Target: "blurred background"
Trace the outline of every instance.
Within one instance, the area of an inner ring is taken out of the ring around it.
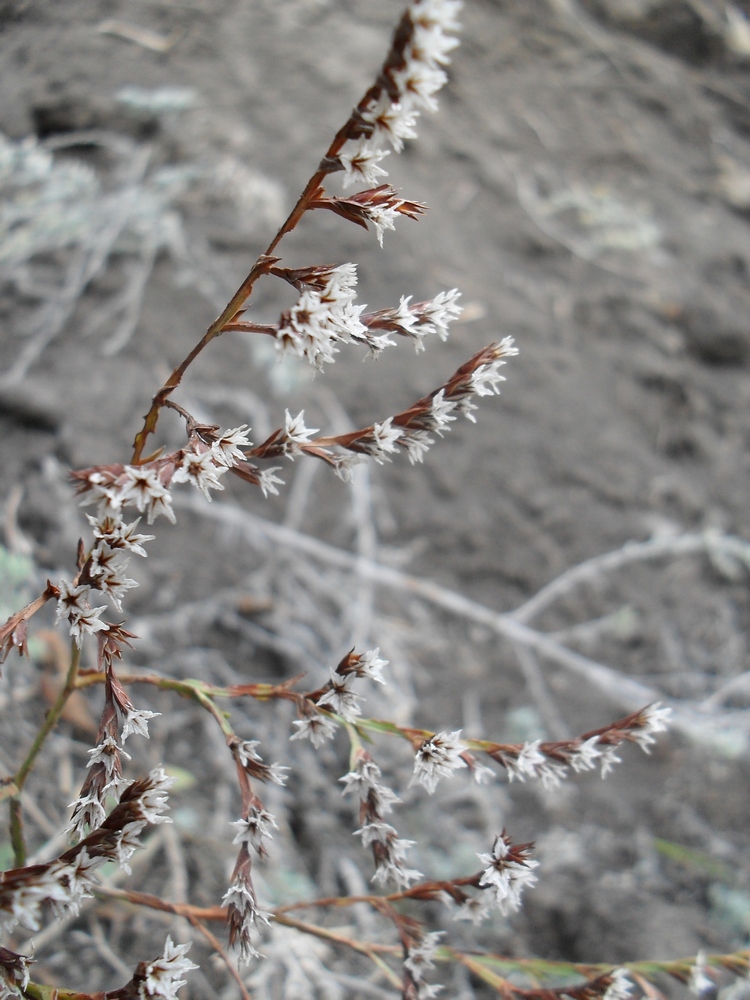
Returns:
[[[419,139],[387,162],[392,184],[431,209],[419,224],[405,219],[383,242],[327,213],[313,213],[281,247],[286,266],[357,262],[361,300],[374,310],[459,287],[465,312],[449,339],[416,356],[405,341],[373,363],[351,346],[321,375],[292,360],[277,365],[271,340],[227,334],[196,363],[175,399],[206,422],[251,425],[256,443],[303,407],[307,424],[331,434],[381,421],[436,387],[482,346],[512,334],[518,345],[501,398],[482,399],[476,427],[463,420],[416,465],[363,466],[348,485],[311,460],[285,465],[280,496],[267,500],[248,484],[232,484],[209,505],[183,493],[176,527],[158,521],[149,559],[130,562],[141,587],[128,596],[128,625],[140,638],[127,664],[227,684],[286,679],[303,671],[312,690],[351,647],[378,648],[390,662],[387,687],[367,692],[365,714],[481,738],[516,741],[579,735],[657,698],[675,709],[676,727],[649,758],[629,747],[614,775],[580,774],[552,793],[535,784],[474,786],[461,772],[431,797],[409,785],[409,747],[379,738],[370,751],[403,801],[392,822],[414,842],[409,864],[436,878],[472,873],[503,825],[516,841],[536,840],[540,880],[517,917],[466,927],[436,908],[419,911],[456,946],[585,962],[677,957],[739,948],[750,935],[748,590],[750,385],[750,5],[711,0],[471,0],[438,115],[420,118]],[[334,134],[376,74],[403,6],[395,0],[3,0],[0,4],[0,451],[4,537],[0,558],[0,602],[3,619],[52,579],[72,575],[77,539],[88,530],[66,475],[71,468],[126,461],[151,396],[220,310],[285,217]],[[130,740],[129,777],[163,761],[177,777],[171,827],[157,828],[126,885],[207,906],[220,903],[234,862],[229,825],[241,808],[231,759],[214,722],[186,703],[133,686],[135,704],[158,711],[150,742]],[[344,735],[320,751],[289,741],[291,706],[237,703],[231,707],[237,733],[292,770],[288,788],[260,791],[281,827],[255,879],[262,905],[366,890],[372,869],[337,779],[350,768]],[[167,916],[100,901],[35,936],[36,980],[89,991],[121,986],[168,932],[185,941],[193,931]],[[273,927],[261,947],[268,959],[242,972],[250,988],[268,998],[395,997],[392,987],[362,960],[285,928]],[[37,859],[53,858],[66,842],[58,835],[82,780],[101,709],[101,691],[75,701],[25,792],[27,835]],[[67,645],[48,619],[35,628],[31,664],[11,657],[0,681],[0,769],[14,773],[53,694]],[[200,938],[187,995],[230,999],[238,988]],[[546,637],[545,652],[514,642],[484,610],[510,615],[558,577],[559,586],[519,616]],[[295,297],[269,278],[258,285],[248,317],[271,322]],[[378,917],[358,910],[320,917],[359,936],[391,938]],[[409,586],[404,573],[469,598],[462,614],[452,613]],[[492,994],[468,973],[439,968],[435,975],[461,1000]],[[163,414],[157,443],[179,448],[185,432],[174,414]],[[6,825],[2,825],[0,863],[13,864]],[[377,565],[402,573],[385,585]],[[589,559],[587,572],[560,575]]]

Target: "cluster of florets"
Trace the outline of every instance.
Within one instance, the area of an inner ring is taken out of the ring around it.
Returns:
[[[251,877],[251,863],[246,843],[243,842],[230,885],[221,902],[227,907],[230,946],[238,946],[242,961],[248,961],[252,958],[261,957],[259,953],[252,943],[251,935],[262,925],[269,926],[271,914],[264,911],[259,908]]]
[[[354,769],[339,779],[346,785],[343,794],[353,794],[358,798],[360,827],[354,834],[361,837],[363,846],[372,850],[376,870],[372,880],[382,884],[391,881],[401,887],[405,887],[422,876],[420,872],[405,868],[406,853],[414,842],[399,839],[396,829],[383,819],[400,800],[392,790],[381,782],[381,770],[366,751],[359,751]]]
[[[279,323],[264,327],[266,331],[274,334],[278,352],[306,359],[316,368],[334,361],[339,349],[336,344],[360,344],[368,348],[370,356],[377,358],[386,347],[395,345],[389,333],[412,339],[418,351],[424,348],[424,338],[435,333],[443,340],[448,337],[450,324],[460,316],[462,310],[458,303],[459,293],[457,289],[441,292],[434,299],[410,305],[411,297],[402,296],[398,307],[365,313],[366,306],[356,304],[357,271],[353,263],[336,266],[292,270],[276,268],[273,272],[294,284],[302,292],[296,303],[281,315]]]
[[[491,896],[491,904],[504,914],[520,909],[522,891],[536,883],[537,877],[533,873],[539,862],[530,858],[531,844],[514,845],[504,831],[495,840],[491,854],[478,854],[479,859],[486,867],[479,880],[479,887],[488,890]]]
[[[182,976],[199,967],[186,957],[191,946],[190,942],[176,946],[169,935],[166,940],[163,954],[152,962],[139,966],[133,981],[137,986],[137,994],[140,1000],[177,1000],[178,990],[187,982]]]
[[[321,688],[302,697],[299,702],[300,711],[304,712],[304,717],[295,721],[296,732],[291,736],[291,740],[310,739],[316,748],[335,734],[336,726],[334,720],[320,710],[340,716],[345,722],[354,722],[361,714],[360,702],[365,699],[352,688],[356,680],[367,679],[385,685],[382,670],[389,662],[379,656],[379,647],[361,654],[350,651],[331,672],[329,681]]]
[[[572,740],[545,742],[538,740],[518,745],[499,745],[495,748],[488,748],[489,755],[506,769],[509,780],[540,779],[546,789],[555,789],[571,770],[579,772],[600,768],[602,777],[606,776],[615,764],[621,762],[616,750],[624,743],[634,743],[647,753],[655,742],[655,734],[667,730],[671,709],[657,703],[638,711],[615,723]]]
[[[410,784],[419,783],[425,787],[431,795],[434,792],[440,779],[451,775],[456,770],[467,766],[467,748],[459,739],[461,731],[459,730],[450,733],[444,732],[437,733],[422,743],[415,756],[414,773]]]
[[[229,888],[222,901],[227,908],[230,943],[239,947],[241,958],[246,961],[258,955],[250,937],[260,924],[269,924],[269,915],[258,907],[252,879],[252,863],[250,851],[254,849],[261,858],[266,854],[265,841],[273,839],[271,831],[278,828],[274,815],[265,808],[263,802],[254,792],[251,785],[252,778],[281,785],[286,783],[286,767],[278,764],[267,765],[257,751],[260,742],[253,740],[242,740],[236,736],[230,736],[227,743],[236,763],[243,805],[241,818],[231,824],[237,830],[233,842],[240,847]]]
[[[224,489],[220,479],[227,471],[236,469],[266,490],[275,491],[273,470],[262,472],[247,464],[242,448],[250,446],[246,426],[221,433],[215,428],[207,427],[195,432],[184,449],[140,465],[109,465],[73,472],[83,504],[98,503],[98,515],[88,517],[94,536],[94,544],[81,565],[74,581],[61,581],[57,589],[57,621],[67,620],[71,634],[80,647],[84,635],[108,630],[110,626],[101,618],[108,605],[93,606],[92,593],[97,592],[109,598],[117,611],[121,611],[123,595],[138,584],[125,575],[131,553],[146,557],[145,544],[155,537],[137,532],[141,518],[126,523],[122,512],[130,507],[145,515],[150,525],[160,514],[175,522],[171,491],[172,485],[183,482],[191,483],[210,499],[210,491]]]
[[[444,934],[443,932],[430,932],[423,934],[419,940],[412,943],[406,948],[406,955],[403,963],[405,976],[403,995],[411,1000],[431,1000],[445,988],[439,984],[428,984],[425,980],[425,973],[435,967],[433,961],[438,946]]]
[[[29,966],[33,960],[0,946],[0,1000],[23,1000],[24,993],[29,983],[30,975]]]
[[[376,84],[360,104],[350,130],[354,140],[339,155],[330,169],[344,170],[344,187],[354,183],[377,184],[387,175],[381,164],[389,152],[381,147],[387,142],[397,154],[403,149],[404,140],[416,138],[415,124],[421,112],[437,110],[436,93],[448,82],[444,67],[450,62],[449,54],[459,43],[450,33],[460,30],[457,15],[462,4],[456,0],[416,0],[408,8],[396,33],[394,44]]]
[[[362,457],[371,458],[379,464],[390,461],[393,454],[405,449],[411,463],[422,461],[427,450],[435,443],[433,435],[443,436],[460,413],[473,421],[476,405],[471,401],[474,395],[487,395],[500,392],[499,384],[505,379],[500,370],[507,357],[518,354],[512,337],[506,337],[500,343],[484,348],[455,372],[442,386],[407,409],[383,421],[350,433],[314,439],[299,446],[303,452],[326,461],[342,479],[348,479],[354,464]],[[265,450],[263,458],[281,452]]]
[[[0,884],[0,920],[7,929],[19,923],[33,931],[39,930],[43,905],[50,905],[58,916],[77,912],[82,898],[92,895],[96,884],[95,871],[108,861],[115,861],[129,873],[128,860],[141,845],[139,837],[146,825],[167,822],[167,792],[174,780],[157,767],[145,778],[137,780],[126,788],[119,803],[99,827],[77,845],[49,863],[6,871]]]

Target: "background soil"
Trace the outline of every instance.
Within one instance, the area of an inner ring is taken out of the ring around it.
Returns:
[[[196,413],[226,425],[251,422],[256,440],[304,405],[309,425],[362,426],[405,408],[485,344],[511,333],[520,347],[500,400],[483,400],[476,427],[462,421],[416,468],[400,457],[351,488],[300,463],[285,470],[287,486],[273,502],[234,486],[220,498],[337,546],[438,581],[497,611],[511,611],[568,567],[633,540],[711,529],[748,539],[750,400],[750,47],[741,9],[716,3],[472,0],[438,115],[421,121],[420,138],[387,164],[394,184],[431,208],[425,219],[376,240],[334,218],[309,218],[282,248],[288,265],[357,261],[361,299],[375,309],[458,286],[467,310],[448,341],[414,357],[406,343],[365,365],[351,348],[316,379],[238,337],[226,336],[196,365],[179,398]],[[67,469],[126,459],[153,392],[200,335],[266,244],[332,136],[377,70],[401,6],[396,0],[121,0],[47,3],[6,0],[0,7],[0,121],[5,220],[0,454],[8,552],[46,574],[69,574],[82,522],[65,479]],[[506,953],[593,962],[672,957],[739,947],[750,931],[746,685],[704,702],[747,669],[748,580],[740,564],[691,557],[636,565],[570,591],[538,623],[575,649],[641,681],[678,706],[704,703],[706,726],[669,736],[649,759],[632,750],[607,782],[588,775],[551,794],[531,786],[470,789],[456,777],[433,801],[408,790],[408,755],[379,745],[372,751],[406,799],[396,825],[416,841],[416,867],[439,876],[471,870],[499,827],[539,844],[540,880],[519,917],[474,931],[449,923],[450,939]],[[318,675],[356,640],[380,646],[393,664],[392,697],[372,695],[372,713],[503,740],[578,733],[625,714],[630,704],[552,663],[530,663],[492,633],[273,545],[265,549],[193,506],[163,526],[129,605],[140,641],[132,662],[217,680]],[[289,715],[251,705],[238,710],[238,728],[294,767],[290,794],[268,798],[283,826],[260,878],[269,902],[355,889],[369,877],[366,859],[351,838],[353,812],[331,787],[347,768],[344,745],[317,759],[287,740]],[[163,759],[183,774],[174,830],[155,846],[134,882],[208,905],[219,901],[232,859],[226,823],[239,809],[221,739],[188,708],[160,699],[150,745],[134,754],[133,769]],[[37,944],[38,979],[88,990],[111,988],[154,948],[151,918],[100,905]],[[344,956],[279,933],[266,944],[269,972],[248,971],[261,996],[384,996],[384,985]],[[29,793],[28,824],[32,847],[48,845],[82,776],[98,704],[94,695],[61,728]],[[11,774],[40,715],[54,641],[48,634],[31,668],[12,661],[4,673],[2,766]],[[198,943],[195,994],[233,996],[236,986]],[[270,281],[259,286],[254,316],[272,320],[291,300]],[[477,981],[445,972],[451,996],[484,995]],[[159,441],[179,445],[183,430],[166,416]],[[309,991],[294,992],[296,961]],[[123,37],[123,22],[141,29],[135,41]]]

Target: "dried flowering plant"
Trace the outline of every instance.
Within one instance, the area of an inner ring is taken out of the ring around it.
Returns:
[[[441,781],[456,776],[481,783],[503,772],[510,781],[535,781],[553,789],[572,773],[599,769],[605,777],[628,742],[648,752],[669,721],[670,709],[654,702],[576,738],[505,743],[462,736],[462,731],[431,731],[363,715],[363,693],[368,683],[386,685],[386,660],[377,648],[348,651],[320,686],[308,691],[301,676],[284,682],[213,685],[202,680],[120,669],[120,662],[138,637],[125,627],[123,603],[137,583],[126,575],[130,558],[144,557],[154,536],[139,529],[161,517],[176,521],[175,488],[186,483],[210,499],[230,474],[267,494],[278,493],[284,461],[318,458],[345,482],[368,457],[380,464],[403,452],[415,464],[462,414],[473,422],[477,398],[499,393],[503,367],[517,352],[510,336],[480,350],[439,386],[407,408],[360,429],[324,436],[287,410],[284,425],[254,445],[247,424],[228,429],[202,422],[173,398],[188,369],[209,343],[228,332],[271,337],[278,353],[304,359],[317,370],[333,362],[344,346],[361,346],[375,359],[400,338],[410,339],[419,353],[433,334],[443,341],[461,312],[458,289],[441,291],[431,300],[413,303],[407,295],[396,305],[370,312],[356,301],[357,273],[354,263],[286,267],[278,253],[280,242],[313,210],[326,210],[383,238],[403,217],[417,221],[427,208],[384,183],[386,158],[415,137],[419,114],[435,110],[456,38],[460,0],[413,0],[400,21],[380,73],[329,146],[292,211],[220,315],[158,391],[135,439],[131,462],[96,466],[71,473],[91,525],[92,541],[80,543],[72,578],[48,583],[42,594],[10,617],[0,631],[1,653],[27,654],[29,621],[50,601],[72,642],[66,676],[17,771],[2,782],[0,797],[8,800],[14,867],[0,876],[0,918],[7,935],[77,913],[86,897],[98,895],[185,918],[226,961],[244,997],[250,980],[237,971],[208,923],[223,920],[241,962],[261,965],[264,930],[284,926],[364,956],[406,1000],[437,996],[436,963],[459,964],[501,995],[543,1000],[622,1000],[636,989],[655,997],[654,978],[664,973],[705,993],[720,972],[746,973],[747,954],[614,967],[535,962],[454,949],[445,930],[434,930],[436,902],[457,919],[478,924],[492,913],[513,914],[538,877],[533,843],[516,843],[505,828],[478,854],[474,872],[430,879],[407,860],[413,842],[400,837],[393,818],[401,798],[386,782],[372,746],[374,736],[389,737],[409,745],[413,766],[411,784],[433,795]],[[160,714],[135,704],[128,690],[136,682],[197,702],[219,730],[236,773],[241,807],[233,823],[236,860],[222,899],[202,906],[104,885],[95,873],[109,862],[126,872],[147,828],[168,822],[168,793],[173,780],[160,765],[134,781],[125,777],[128,737],[149,737],[149,723]],[[296,713],[288,737],[319,752],[342,733],[349,745],[349,770],[338,779],[356,808],[356,834],[371,857],[374,891],[311,899],[264,909],[254,882],[254,862],[265,857],[279,823],[268,805],[274,786],[286,785],[288,766],[265,761],[259,741],[241,738],[220,703],[246,698],[289,703]],[[49,860],[28,862],[23,819],[23,789],[53,729],[77,691],[102,686],[103,702],[96,740],[66,831],[73,844]],[[175,944],[168,935],[161,956],[138,964],[125,986],[104,995],[124,1000],[173,999],[195,966],[187,956],[189,942]],[[71,1000],[103,996],[34,982],[32,958],[3,945],[0,949],[0,997]],[[259,279],[275,278],[296,289],[298,300],[273,323],[253,322],[247,304]],[[391,929],[391,937],[368,937],[328,926],[324,914],[364,905]],[[185,423],[185,440],[176,450],[148,452],[148,445],[164,409],[176,411]],[[339,174],[344,188],[364,186],[353,194],[333,195],[325,186]],[[82,668],[82,652],[95,647],[95,668]],[[292,914],[311,909],[320,919],[300,920]]]

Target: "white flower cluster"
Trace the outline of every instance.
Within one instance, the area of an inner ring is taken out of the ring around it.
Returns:
[[[629,1000],[634,988],[633,984],[628,977],[628,973],[626,969],[618,968],[611,973],[611,984],[607,987],[603,1000]]]
[[[292,722],[297,730],[290,736],[290,740],[298,740],[309,739],[316,749],[326,741],[334,738],[337,728],[336,723],[327,716],[317,713],[308,717]]]
[[[459,291],[441,292],[433,300],[409,307],[409,298],[402,297],[400,307],[362,316],[366,306],[355,304],[357,279],[355,264],[347,263],[326,270],[318,269],[311,284],[304,287],[295,305],[282,316],[276,335],[276,347],[279,352],[306,359],[314,367],[320,369],[324,363],[333,363],[339,350],[337,343],[358,343],[368,347],[371,356],[377,357],[386,347],[394,344],[387,331],[415,338],[418,347],[428,333],[437,333],[443,340],[447,336],[449,324],[459,316],[461,311],[457,304]],[[294,444],[309,443],[309,435],[317,432],[304,427],[303,413],[292,419],[287,410],[286,423],[282,438],[275,440],[274,444],[284,443],[283,453],[292,456],[299,453]]]
[[[0,923],[8,929],[19,923],[33,931],[39,931],[43,904],[50,905],[58,916],[77,912],[82,899],[91,895],[97,883],[94,872],[108,861],[116,861],[129,873],[128,860],[141,845],[138,838],[146,825],[170,822],[164,813],[167,808],[167,791],[174,781],[160,768],[154,768],[147,778],[135,782],[123,793],[123,799],[110,815],[105,825],[77,846],[48,864],[6,872],[0,884]]]
[[[18,923],[35,932],[40,929],[43,904],[51,906],[60,919],[67,913],[77,913],[81,900],[91,894],[96,883],[91,872],[102,863],[102,859],[92,859],[84,848],[71,862],[57,860],[46,865],[39,871],[30,870],[27,877],[9,878],[7,872],[0,888],[0,921],[7,932]]]
[[[236,755],[241,765],[248,774],[262,781],[268,781],[282,786],[286,785],[288,767],[277,763],[269,765],[263,762],[263,758],[258,754],[256,749],[260,744],[256,739],[249,741],[240,741],[235,744]]]
[[[415,987],[415,994],[418,1000],[430,1000],[438,995],[444,988],[441,984],[427,984],[424,979],[425,971],[434,968],[433,958],[444,932],[431,932],[425,934],[418,943],[408,948],[406,957],[403,963]]]
[[[88,752],[91,758],[87,764],[87,768],[98,768],[100,772],[96,780],[87,780],[77,800],[71,804],[73,811],[68,829],[79,840],[84,838],[87,831],[92,832],[104,822],[106,815],[104,803],[108,794],[119,798],[119,788],[128,782],[122,776],[120,762],[122,757],[131,758],[118,744],[112,736],[106,736],[98,746]]]
[[[370,332],[369,344],[371,356],[377,356],[385,346],[391,346],[395,343],[388,336],[388,332],[413,339],[416,352],[424,350],[424,338],[431,334],[437,334],[444,342],[449,335],[449,325],[461,315],[462,309],[457,303],[461,293],[455,288],[449,291],[441,292],[432,300],[410,305],[411,296],[402,296],[398,307],[380,310],[374,313],[366,314],[363,319]],[[388,331],[378,337],[374,336],[372,330]]]
[[[422,877],[422,872],[405,868],[406,853],[414,842],[399,839],[395,828],[384,821],[383,817],[391,812],[395,804],[401,801],[393,791],[382,783],[380,767],[365,753],[361,753],[358,758],[356,768],[339,779],[346,785],[343,794],[355,794],[360,802],[360,814],[364,824],[354,833],[362,838],[363,846],[372,850],[376,868],[373,880],[381,884],[392,881],[400,887],[408,887],[410,883]]]
[[[538,878],[532,873],[540,862],[526,857],[526,849],[515,848],[507,836],[502,834],[496,837],[491,854],[478,854],[479,859],[483,864],[488,866],[481,875],[479,886],[490,889],[492,894],[492,903],[505,915],[520,908],[522,891],[527,887],[533,886]]]
[[[321,368],[322,364],[333,362],[338,351],[336,342],[367,341],[368,332],[360,318],[365,306],[355,305],[357,276],[355,264],[349,263],[330,269],[324,279],[319,275],[316,287],[305,287],[295,305],[282,316],[276,337],[277,350],[300,358],[305,357],[316,368]]]
[[[29,966],[32,960],[24,956],[11,951],[6,948],[0,948],[0,1000],[24,1000],[24,994],[29,984],[30,978]]]
[[[455,770],[468,766],[463,756],[467,747],[459,740],[461,729],[450,733],[445,732],[437,733],[423,743],[416,754],[413,775],[410,784],[418,783],[424,786],[430,794],[434,793],[440,779],[451,775]]]
[[[406,449],[411,464],[422,461],[426,452],[434,442],[433,433],[442,436],[456,419],[457,414],[462,413],[474,422],[473,410],[477,407],[470,401],[474,394],[486,395],[499,392],[498,384],[505,379],[498,371],[505,363],[504,357],[517,354],[512,337],[506,337],[501,343],[486,349],[474,359],[475,365],[469,372],[465,371],[468,365],[459,370],[453,378],[432,395],[419,401],[408,410],[353,435],[344,435],[337,439],[322,439],[327,443],[332,443],[372,458],[380,464],[391,460],[390,456],[402,447]]]
[[[379,147],[387,141],[398,154],[403,148],[404,140],[416,138],[415,122],[421,112],[438,110],[435,95],[448,80],[443,67],[450,62],[448,54],[459,42],[447,33],[460,29],[456,17],[461,5],[457,0],[415,0],[408,9],[413,31],[402,54],[402,66],[386,70],[388,84],[361,112],[361,118],[371,129],[371,135],[356,141],[353,148],[340,154],[339,159],[344,172],[344,187],[359,182],[370,185],[379,183],[387,174],[380,164],[389,152]],[[382,226],[393,228],[391,219],[382,221]],[[382,244],[382,227],[378,233]]]
[[[258,908],[254,889],[249,879],[240,872],[224,896],[221,903],[230,910],[230,941],[239,943],[241,960],[247,962],[252,958],[262,957],[251,943],[251,932],[261,925],[270,925],[271,914]]]
[[[163,955],[146,966],[139,987],[140,1000],[177,1000],[178,989],[188,981],[181,977],[199,967],[186,957],[191,946],[190,942],[179,945],[174,945],[169,935],[166,940]]]
[[[271,828],[278,830],[279,828],[273,815],[260,805],[253,805],[248,812],[247,817],[231,823],[238,831],[233,840],[233,844],[245,844],[249,850],[252,846],[261,857],[265,853],[264,839],[273,839]]]
[[[210,498],[210,490],[224,488],[219,478],[245,458],[242,448],[251,446],[245,425],[218,434],[210,445],[198,440],[171,456],[138,466],[105,466],[74,474],[79,480],[79,490],[83,495],[82,504],[98,503],[98,516],[87,516],[93,530],[95,542],[77,583],[60,581],[56,621],[68,620],[70,633],[80,647],[85,635],[108,630],[109,626],[101,618],[108,606],[92,606],[92,591],[100,592],[109,598],[117,611],[122,611],[122,599],[127,591],[137,586],[137,582],[125,576],[130,554],[146,557],[145,544],[154,539],[153,535],[137,533],[141,517],[127,524],[123,518],[122,511],[131,507],[146,515],[149,524],[162,514],[175,523],[170,487],[174,483],[189,482]],[[274,484],[280,482],[269,469],[259,473],[260,485],[264,492],[276,492]],[[132,717],[123,739],[131,732],[143,731],[144,715]]]
[[[577,773],[600,768],[602,777],[606,776],[615,764],[622,761],[617,752],[622,742],[634,742],[647,753],[655,742],[655,733],[667,731],[671,710],[657,703],[634,714],[624,721],[587,738],[575,741],[566,741],[556,744],[544,744],[539,740],[524,743],[518,750],[511,754],[504,750],[499,758],[507,769],[509,780],[539,779],[547,790],[555,789],[567,775],[570,767]]]
[[[335,713],[348,722],[354,722],[361,715],[360,702],[365,699],[352,689],[355,679],[366,679],[385,684],[382,672],[388,661],[379,657],[379,647],[361,654],[349,653],[336,669],[331,670],[330,678],[322,692],[313,700],[315,705]],[[320,714],[316,714],[294,722],[297,730],[289,739],[300,739],[309,738],[315,747],[320,746],[325,740],[334,737],[336,726],[332,720]]]

